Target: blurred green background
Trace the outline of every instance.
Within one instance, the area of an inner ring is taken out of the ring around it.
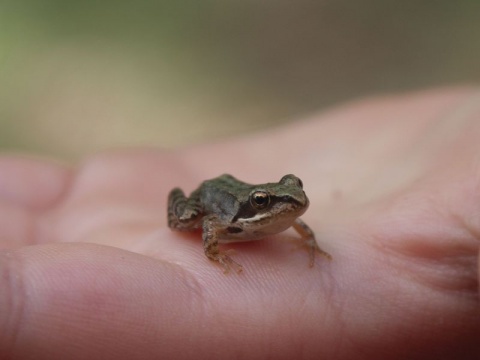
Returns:
[[[138,0],[134,1],[0,0],[0,146],[2,150],[39,153],[73,160],[89,153],[112,147],[147,145],[170,147],[207,141],[229,135],[249,132],[296,119],[335,103],[367,95],[458,83],[476,83],[480,78],[480,0],[436,1],[403,0],[315,1],[188,0],[168,1]]]

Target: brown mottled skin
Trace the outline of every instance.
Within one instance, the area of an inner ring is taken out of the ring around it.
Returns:
[[[168,226],[174,230],[189,231],[201,228],[205,254],[209,259],[219,262],[223,267],[225,272],[229,271],[231,265],[235,266],[240,273],[242,266],[237,263],[227,254],[219,250],[218,242],[231,242],[257,240],[281,232],[292,226],[302,235],[303,242],[308,248],[310,256],[310,266],[314,265],[315,251],[330,259],[329,254],[320,249],[315,239],[313,231],[299,218],[308,209],[309,201],[303,189],[303,183],[299,178],[291,174],[283,176],[278,183],[270,183],[255,185],[251,185],[238,180],[230,175],[227,174],[205,181],[187,198],[181,189],[175,188],[170,192],[168,200]]]

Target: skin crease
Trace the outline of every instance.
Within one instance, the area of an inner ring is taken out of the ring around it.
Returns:
[[[0,156],[0,313],[0,359],[115,359],[204,358],[293,359],[471,359],[480,357],[480,324],[478,251],[480,234],[480,91],[459,87],[368,99],[339,107],[290,125],[226,141],[167,152],[154,149],[120,150],[92,156],[73,169],[45,160],[11,154]],[[331,262],[318,256],[314,267],[309,269],[307,252],[297,248],[293,230],[259,242],[235,244],[222,247],[235,249],[234,259],[244,266],[244,273],[224,275],[219,267],[204,257],[199,234],[172,233],[166,225],[166,200],[170,189],[178,185],[189,193],[202,181],[227,172],[251,184],[278,180],[288,172],[300,177],[312,205],[301,218],[315,230],[319,245],[333,256]]]

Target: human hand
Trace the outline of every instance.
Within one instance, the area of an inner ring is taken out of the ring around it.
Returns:
[[[266,358],[379,359],[472,358],[480,356],[480,312],[478,290],[478,255],[480,228],[480,96],[467,88],[368,100],[344,106],[295,124],[228,141],[170,152],[151,149],[118,151],[94,156],[73,170],[50,162],[6,155],[0,158],[0,246],[6,250],[0,251],[0,359],[51,359]],[[225,246],[236,250],[235,259],[244,266],[243,274],[225,274],[204,256],[199,234],[172,233],[166,223],[166,197],[175,185],[191,191],[202,181],[227,172],[249,183],[276,181],[289,172],[302,178],[311,206],[302,218],[313,228],[320,246],[334,256],[332,262],[318,256],[314,268],[308,267],[308,254],[292,246],[293,233],[281,234],[263,241]]]

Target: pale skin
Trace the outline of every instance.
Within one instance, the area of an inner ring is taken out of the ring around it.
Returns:
[[[117,151],[93,156],[74,169],[49,161],[11,155],[0,156],[0,281],[0,359],[80,359],[237,358],[408,359],[442,358],[468,359],[480,356],[480,324],[478,251],[480,236],[480,94],[472,89],[442,90],[373,99],[343,106],[284,127],[213,144],[169,152],[152,149]],[[244,267],[243,273],[223,274],[203,253],[199,234],[171,232],[166,222],[166,202],[169,190],[180,185],[187,191],[193,190],[203,180],[228,172],[254,184],[292,172],[302,178],[311,205],[302,218],[311,227],[323,248],[334,257],[330,262],[319,256],[310,268],[304,251],[295,248],[292,233],[279,234],[262,241],[224,245],[226,249],[235,249],[235,257]]]

